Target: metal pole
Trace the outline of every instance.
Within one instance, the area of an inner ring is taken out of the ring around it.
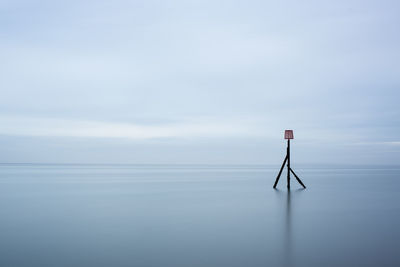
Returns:
[[[288,139],[287,150],[287,171],[288,169],[287,178],[287,188],[290,189],[290,139]]]

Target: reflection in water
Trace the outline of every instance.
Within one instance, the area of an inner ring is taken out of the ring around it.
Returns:
[[[292,221],[293,219],[291,197],[292,199],[292,194],[295,193],[303,191],[305,189],[300,189],[293,191],[289,189],[286,193],[285,204],[285,212],[284,221],[285,219],[283,230],[283,247],[282,262],[283,266],[288,267],[293,266],[293,245]],[[277,189],[274,190],[279,194],[282,195],[286,192],[283,192]]]
[[[286,227],[285,232],[284,251],[285,255],[284,256],[284,260],[285,266],[292,266],[292,229],[291,202],[291,193],[290,189],[288,189],[286,197],[286,208],[285,225]]]

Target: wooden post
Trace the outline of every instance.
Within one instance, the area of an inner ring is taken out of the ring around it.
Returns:
[[[290,139],[288,139],[287,148],[287,170],[288,168],[287,177],[287,188],[290,189]]]

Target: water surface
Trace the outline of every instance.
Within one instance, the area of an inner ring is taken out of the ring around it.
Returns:
[[[254,165],[212,166],[208,165],[68,165],[0,164],[0,266],[86,266],[154,266],[167,267],[208,266],[213,267],[230,266],[400,266],[400,178],[400,167],[352,167],[344,166],[326,167],[312,166],[300,168],[295,166],[296,172],[308,187],[303,191],[293,178],[292,190],[288,192],[285,186],[285,176],[280,182],[277,190],[271,189],[279,166],[269,167]]]

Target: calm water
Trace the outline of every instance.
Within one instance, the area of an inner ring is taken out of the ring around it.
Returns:
[[[283,178],[278,186],[279,190],[273,190],[272,186],[279,167],[269,168],[261,166],[201,166],[113,165],[12,165],[2,164],[0,168],[0,267],[35,266],[155,266],[159,267],[222,266],[383,266],[400,266],[400,168],[357,168],[353,167],[319,168],[294,168],[308,188],[302,191],[294,179],[291,192],[286,191]]]

